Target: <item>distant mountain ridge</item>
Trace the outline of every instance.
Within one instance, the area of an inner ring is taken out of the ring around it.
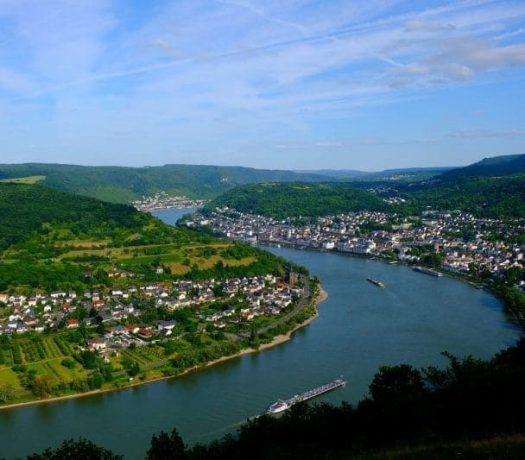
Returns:
[[[361,188],[373,187],[375,183],[396,184],[412,184],[416,187],[425,186],[425,181],[434,181],[448,184],[474,177],[500,177],[525,173],[525,155],[510,155],[489,158],[465,167],[458,168],[442,167],[405,168],[393,169],[376,172],[367,172],[349,169],[341,170],[294,171],[257,169],[244,167],[170,164],[162,166],[141,167],[91,166],[34,163],[22,164],[0,165],[0,181],[5,180],[26,183],[38,183],[49,188],[78,194],[116,203],[129,203],[144,196],[150,196],[162,191],[172,195],[185,195],[191,198],[214,199],[238,186],[260,183],[291,183],[295,182],[314,183],[352,183]]]
[[[422,170],[416,168],[384,171],[382,176],[365,175],[356,177],[352,180],[324,183],[305,183],[285,184],[281,183],[248,185],[240,186],[220,196],[209,204],[208,209],[225,206],[244,212],[256,213],[278,218],[304,216],[312,218],[336,213],[363,210],[380,211],[390,210],[402,214],[417,214],[428,206],[440,209],[469,211],[480,217],[500,218],[505,217],[525,217],[525,155],[517,155],[490,158],[463,168],[447,169],[440,175],[428,175],[431,168],[423,168],[426,178],[393,181],[396,176],[408,175],[411,171],[416,174]],[[387,196],[399,196],[405,199],[404,204],[390,205],[381,198]],[[382,189],[380,196],[370,192]],[[432,172],[437,172],[441,168],[434,168]]]
[[[380,171],[364,171],[349,169],[342,169],[340,170],[332,169],[310,170],[312,171],[302,170],[296,172],[304,173],[313,173],[336,179],[340,181],[411,181],[424,180],[441,174],[448,171],[456,168],[453,167],[414,167],[412,168],[402,168],[388,169]]]
[[[328,181],[332,179],[316,174],[311,174],[280,170],[264,170],[242,167],[194,165],[171,165],[147,167],[79,166],[75,165],[29,163],[30,164],[0,165],[0,179],[8,179],[43,176],[40,183],[45,186],[59,190],[75,193],[111,202],[128,203],[145,195],[149,196],[162,191],[174,195],[184,195],[196,198],[213,198],[239,185],[262,182],[287,182],[296,181],[315,182]]]

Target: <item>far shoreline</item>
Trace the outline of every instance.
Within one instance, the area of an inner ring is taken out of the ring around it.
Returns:
[[[35,405],[48,404],[85,397],[100,395],[112,392],[125,391],[140,386],[166,380],[179,378],[192,372],[197,372],[221,363],[241,357],[245,355],[257,353],[283,344],[291,340],[293,335],[296,331],[305,327],[319,317],[318,306],[327,300],[329,294],[321,287],[316,299],[311,302],[314,304],[315,314],[314,314],[301,323],[296,325],[289,331],[284,334],[275,336],[270,342],[261,345],[257,348],[246,348],[234,354],[215,359],[204,364],[192,367],[185,370],[179,374],[159,377],[147,380],[134,382],[118,388],[108,388],[73,394],[10,404],[0,406],[0,411],[21,408]]]

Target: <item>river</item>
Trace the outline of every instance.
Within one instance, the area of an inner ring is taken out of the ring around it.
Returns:
[[[323,396],[319,400],[338,403],[344,400],[356,402],[366,394],[368,384],[379,366],[406,362],[417,366],[440,365],[446,363],[440,353],[445,350],[459,356],[470,354],[486,359],[499,350],[514,343],[520,335],[519,329],[504,313],[500,302],[490,294],[448,277],[437,278],[414,272],[410,268],[336,254],[270,247],[272,252],[309,268],[312,273],[318,275],[330,298],[319,307],[320,317],[294,335],[292,340],[275,348],[229,361],[179,378],[152,383],[128,390],[58,402],[0,411],[0,457],[12,458],[55,445],[65,438],[83,436],[132,459],[143,458],[152,434],[176,427],[188,443],[205,442],[237,428],[246,418],[258,414],[278,398],[291,396],[343,375],[349,381],[346,387]],[[176,210],[153,213],[172,223],[176,217]],[[387,287],[381,289],[366,281],[367,275],[382,280]]]

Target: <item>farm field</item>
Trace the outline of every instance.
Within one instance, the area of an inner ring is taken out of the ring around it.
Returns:
[[[18,403],[69,395],[80,393],[94,389],[108,389],[124,387],[134,380],[130,377],[138,376],[143,381],[176,374],[196,365],[238,350],[240,345],[227,340],[217,340],[200,335],[196,343],[191,343],[183,339],[169,339],[161,345],[152,343],[142,346],[135,346],[115,352],[107,353],[107,360],[101,368],[98,363],[93,370],[87,361],[82,361],[82,352],[77,343],[71,343],[76,333],[64,332],[44,336],[26,335],[9,339],[3,336],[0,348],[0,402]],[[94,353],[94,362],[102,363],[100,354]],[[2,398],[2,394],[12,393],[7,401]],[[100,376],[97,384],[92,383],[98,374]]]

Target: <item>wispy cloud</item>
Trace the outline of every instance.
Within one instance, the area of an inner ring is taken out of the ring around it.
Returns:
[[[0,100],[5,108],[37,106],[31,115],[42,144],[79,152],[102,151],[118,131],[123,151],[153,148],[162,151],[230,151],[229,145],[257,146],[261,138],[270,149],[324,149],[336,153],[345,149],[353,137],[352,146],[373,147],[425,144],[430,137],[426,132],[393,136],[382,133],[382,125],[369,126],[360,136],[357,125],[373,111],[381,118],[381,108],[412,103],[438,93],[474,85],[492,77],[504,79],[511,73],[521,73],[525,67],[525,43],[522,39],[525,20],[525,4],[520,1],[479,0],[411,2],[396,0],[332,0],[255,1],[251,0],[184,0],[161,2],[115,2],[111,0],[56,0],[53,4],[23,0],[0,0],[0,22],[6,25],[0,34]],[[404,127],[414,122],[400,109],[398,119],[405,118]],[[21,116],[14,121],[28,124]],[[448,127],[442,137],[450,138]],[[6,116],[0,122],[8,124]]]
[[[461,130],[451,133],[452,137],[464,139],[492,138],[504,138],[525,137],[525,130],[521,129],[493,130],[489,129],[475,128],[465,129]]]
[[[405,28],[405,32],[430,32],[447,31],[454,30],[457,28],[452,24],[443,24],[437,21],[427,21],[419,19],[415,19],[407,22]]]

